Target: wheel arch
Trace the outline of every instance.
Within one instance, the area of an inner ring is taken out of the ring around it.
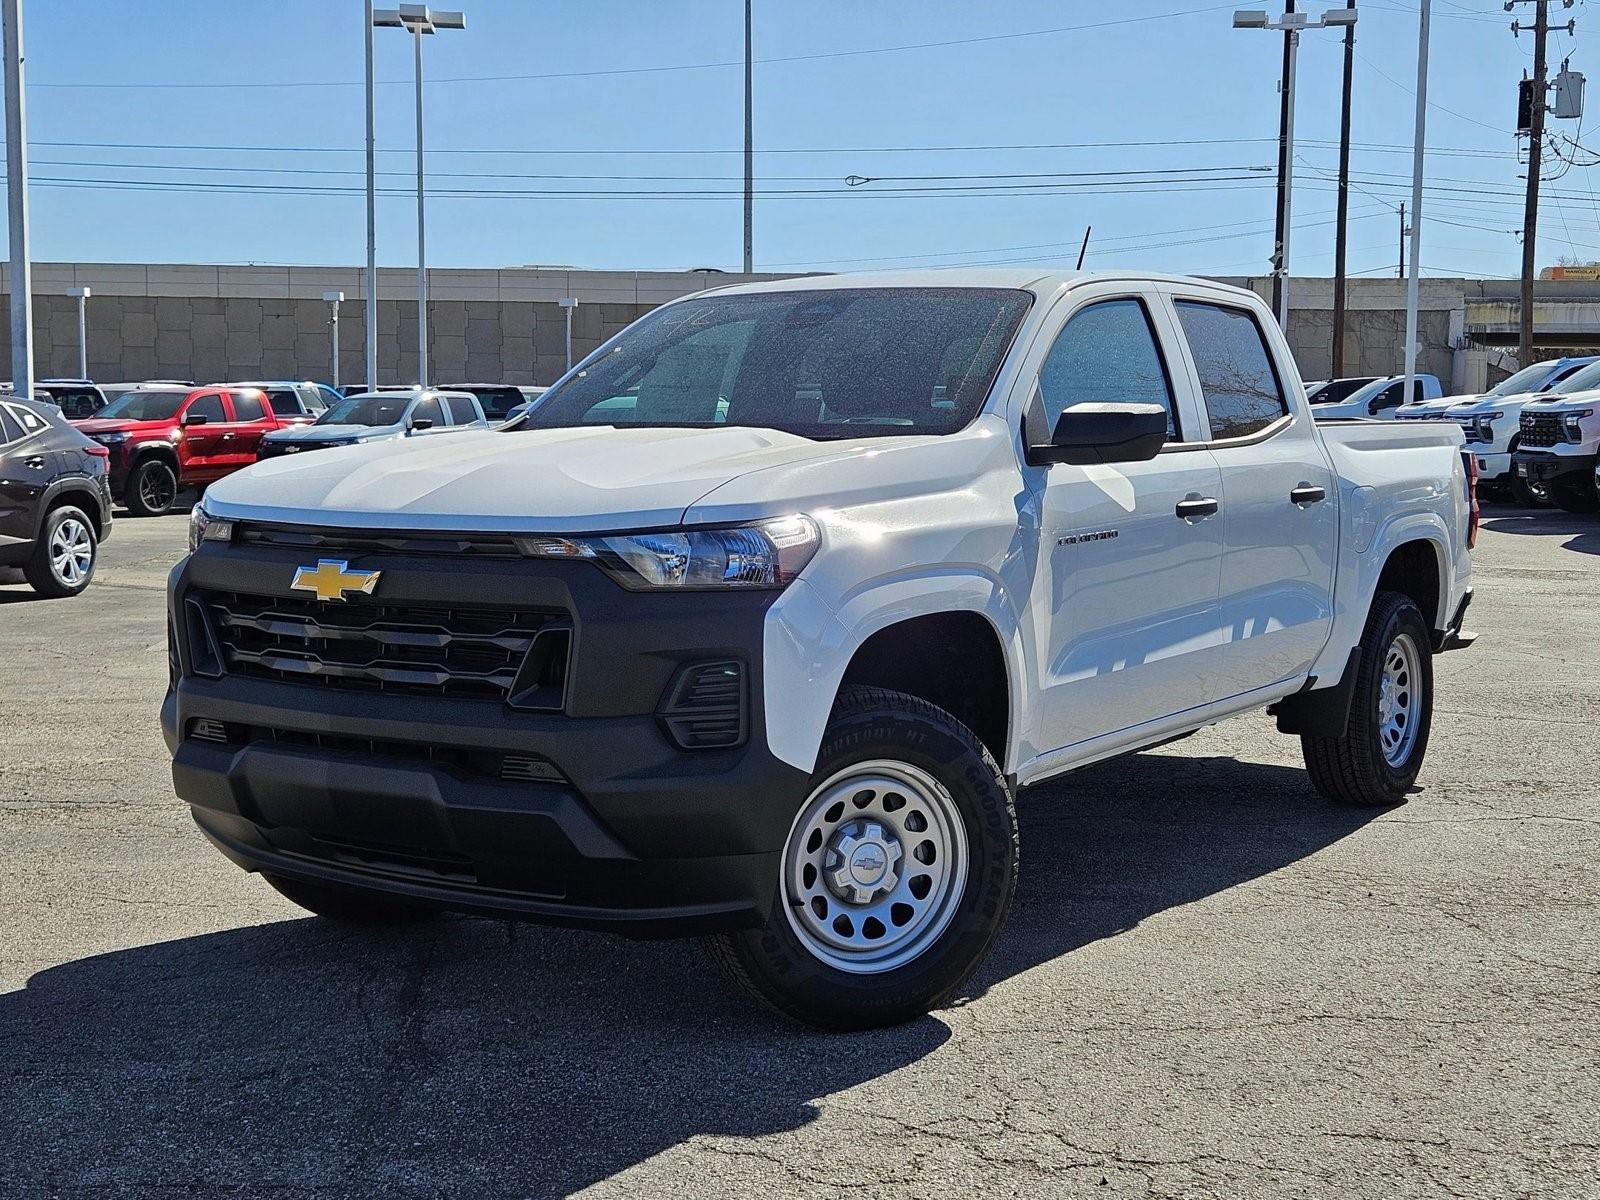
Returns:
[[[57,508],[70,505],[80,508],[89,519],[96,538],[103,537],[105,516],[100,499],[91,486],[86,482],[71,478],[56,481],[46,491],[38,509],[39,514],[36,535],[41,531],[50,513]]]

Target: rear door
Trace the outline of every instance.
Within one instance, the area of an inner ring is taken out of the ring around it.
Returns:
[[[1038,437],[1070,406],[1099,401],[1157,403],[1170,413],[1167,449],[1149,461],[1088,465],[1060,463],[1028,468],[1029,488],[1038,491],[1039,561],[1031,610],[1047,625],[1034,631],[1043,693],[1037,743],[1044,750],[1060,750],[1207,703],[1215,692],[1217,605],[1223,529],[1215,514],[1221,491],[1220,473],[1195,416],[1193,388],[1159,296],[1148,285],[1106,283],[1071,289],[1061,300],[1024,366],[1023,379],[1034,378],[1031,406]]]
[[[1338,526],[1336,479],[1310,419],[1290,404],[1289,387],[1295,368],[1282,351],[1281,340],[1267,337],[1261,313],[1228,294],[1177,284],[1164,286],[1177,324],[1184,334],[1184,352],[1199,383],[1210,448],[1221,471],[1222,554],[1220,613],[1228,650],[1221,661],[1223,700],[1294,678],[1307,671],[1330,635]]]
[[[225,465],[235,468],[254,462],[259,452],[261,442],[266,433],[278,426],[278,422],[272,415],[263,392],[252,389],[232,391],[228,396],[232,411],[229,429],[233,436],[227,440]]]
[[[0,404],[0,550],[32,541],[36,531],[40,498],[59,470],[58,455],[46,447],[49,426],[36,414],[18,405]]]
[[[461,394],[450,394],[442,397],[447,409],[452,427],[463,427],[482,426],[485,422],[478,403],[471,395]]]

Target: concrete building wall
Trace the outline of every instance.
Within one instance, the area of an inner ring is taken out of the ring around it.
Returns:
[[[204,382],[258,378],[331,378],[328,290],[342,291],[339,378],[347,383],[364,381],[365,308],[362,272],[355,268],[92,264],[36,264],[34,276],[35,362],[40,378],[78,373],[76,301],[66,295],[68,287],[88,286],[88,371],[103,382],[150,378],[192,379]],[[429,373],[433,382],[553,383],[565,366],[565,313],[557,301],[574,297],[573,355],[579,359],[632,320],[665,301],[711,287],[782,276],[687,272],[604,272],[543,268],[430,271]],[[1463,358],[1469,343],[1500,343],[1515,321],[1514,286],[1501,281],[1426,279],[1420,290],[1418,369],[1458,384],[1474,376],[1474,364]],[[1354,279],[1348,292],[1346,374],[1389,374],[1403,369],[1405,285],[1397,279]],[[379,271],[379,383],[411,382],[417,378],[415,273],[401,268]],[[1290,342],[1305,379],[1331,375],[1332,283],[1327,278],[1291,280]],[[1600,284],[1541,283],[1539,323],[1553,344],[1600,343]],[[1226,281],[1270,296],[1269,279],[1231,278]],[[0,326],[0,362],[9,363],[9,332]],[[7,271],[0,267],[0,290],[8,291]]]

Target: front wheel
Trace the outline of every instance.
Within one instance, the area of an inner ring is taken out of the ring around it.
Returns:
[[[131,515],[139,516],[156,516],[165,514],[173,507],[178,491],[178,477],[173,467],[162,458],[148,458],[133,469],[126,483],[124,502]]]
[[[1018,835],[1011,793],[993,758],[970,730],[943,710],[910,695],[874,688],[848,688],[842,693],[826,731],[810,794],[800,809],[783,850],[774,906],[763,927],[710,938],[706,948],[735,984],[784,1016],[822,1028],[844,1030],[886,1026],[913,1019],[946,1002],[986,958],[1009,910],[1018,874]]]
[[[1346,731],[1339,737],[1302,735],[1302,746],[1309,774],[1317,791],[1332,801],[1365,806],[1393,805],[1402,802],[1420,771],[1429,738],[1433,702],[1431,640],[1428,624],[1412,599],[1398,592],[1379,592],[1373,603],[1359,649],[1354,690]]]
[[[1588,476],[1573,482],[1569,479],[1551,484],[1549,490],[1550,496],[1557,507],[1566,512],[1586,514],[1600,511],[1600,497],[1597,493],[1595,482]]]

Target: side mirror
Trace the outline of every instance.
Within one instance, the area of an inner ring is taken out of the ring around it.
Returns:
[[[1368,408],[1369,415],[1376,416],[1380,410],[1380,403],[1378,399],[1374,399],[1369,403]]]
[[[209,418],[206,414],[200,413],[186,413],[181,420],[181,424],[185,426],[194,425],[203,425],[209,423]]]
[[[1028,461],[1035,463],[1070,463],[1082,465],[1102,463],[1147,461],[1158,455],[1167,440],[1168,414],[1163,406],[1145,403],[1087,403],[1068,408],[1060,414],[1048,444],[1029,446]]]
[[[432,428],[435,424],[431,419],[425,418],[413,418],[408,424],[408,431],[415,432]]]

